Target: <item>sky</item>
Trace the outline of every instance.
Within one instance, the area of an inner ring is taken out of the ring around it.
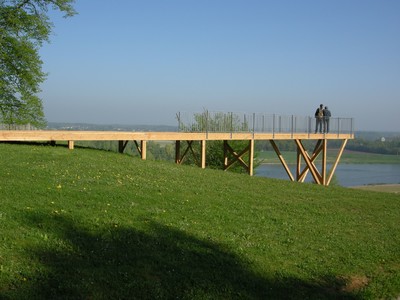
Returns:
[[[205,110],[223,112],[279,114],[284,115],[313,116],[319,104],[327,105],[335,117],[354,118],[355,130],[400,131],[400,0],[275,0],[76,0],[74,7],[79,13],[71,18],[63,18],[58,12],[48,12],[54,27],[50,43],[43,46],[40,51],[44,70],[48,75],[41,92],[46,118],[49,122],[116,124],[177,125],[176,113],[197,113]]]

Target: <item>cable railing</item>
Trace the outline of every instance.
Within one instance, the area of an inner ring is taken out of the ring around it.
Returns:
[[[217,132],[240,133],[292,133],[314,133],[316,130],[316,121],[315,117],[307,116],[287,115],[283,115],[260,113],[245,113],[223,112],[215,112],[206,111],[199,113],[177,112],[178,128],[179,132]],[[329,125],[329,130],[322,126],[324,130],[330,133],[343,134],[354,134],[354,118],[331,117],[326,120]]]

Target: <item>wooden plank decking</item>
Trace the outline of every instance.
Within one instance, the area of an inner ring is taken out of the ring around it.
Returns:
[[[195,140],[264,140],[287,140],[304,139],[308,140],[327,139],[353,139],[355,134],[339,133],[320,134],[308,133],[251,133],[247,132],[243,133],[239,132],[228,133],[208,132],[140,132],[112,131],[79,131],[37,130],[22,131],[14,130],[0,130],[0,141],[94,141],[107,140],[111,141],[130,140],[160,141]]]

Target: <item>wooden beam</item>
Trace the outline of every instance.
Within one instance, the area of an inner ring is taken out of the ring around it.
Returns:
[[[318,140],[313,150],[312,155],[310,159],[311,162],[314,163],[314,161],[315,161],[322,150],[322,141],[320,140]],[[300,182],[304,182],[309,170],[310,170],[308,166],[306,164],[302,172],[299,173],[298,180]],[[298,151],[301,155],[301,152],[298,147]],[[314,167],[316,168],[314,164],[313,163]]]
[[[192,141],[187,141],[187,146],[185,150],[181,156],[180,157],[180,162],[178,163],[182,164],[186,156],[186,155],[188,152],[190,150]]]
[[[138,150],[139,155],[140,155],[142,160],[146,160],[147,156],[147,141],[142,140],[139,146],[139,143],[135,140],[134,142],[137,150]]]
[[[200,163],[195,152],[192,146],[193,142],[194,141],[187,141],[188,145],[188,148],[192,154],[194,160],[196,165],[199,166],[201,166],[201,161]]]
[[[75,149],[74,148],[74,141],[73,140],[69,140],[68,143],[68,148],[71,150]]]
[[[180,141],[175,141],[177,142],[176,147],[176,158],[175,160],[177,164],[182,164],[186,156],[189,152],[191,152],[193,157],[196,164],[196,165],[201,166],[201,163],[197,157],[197,156],[192,146],[192,145],[194,141],[193,140],[189,140],[185,142],[187,142],[187,146],[183,154],[181,156],[180,145]]]
[[[289,140],[293,139],[314,140],[323,138],[330,139],[354,139],[354,133],[344,134],[345,133],[336,134],[332,133],[324,134],[294,133],[262,133],[228,132],[224,133],[214,132],[134,132],[108,131],[77,131],[55,130],[0,130],[0,141],[66,141],[70,140],[79,141],[97,141],[142,140],[165,141],[190,140],[253,140],[268,140],[272,139],[277,140]]]
[[[142,155],[142,151],[141,144],[140,146],[136,140],[134,140],[134,143],[138,152],[141,157]]]
[[[331,181],[337,166],[343,153],[348,140],[346,139],[344,139],[342,143],[342,145],[340,149],[336,159],[333,166],[332,167],[329,174],[326,184],[327,186],[329,185]]]
[[[128,141],[119,140],[118,143],[118,147],[119,153],[123,153],[128,143]]]
[[[301,153],[297,146],[296,148],[296,160],[297,164],[296,169],[296,179],[299,183],[301,179],[300,173],[301,175]]]
[[[321,184],[322,179],[320,174],[318,170],[309,156],[301,142],[301,140],[299,140],[295,139],[295,142],[298,148],[298,149],[303,157],[308,168],[311,172],[314,179],[317,184]]]
[[[283,157],[283,156],[277,146],[274,140],[271,139],[270,142],[278,157],[285,170],[291,181],[294,181],[294,178],[286,162]]]
[[[250,149],[250,144],[244,149],[240,152],[238,153],[230,146],[226,140],[224,140],[224,170],[226,170],[230,168],[233,164],[237,162],[241,164],[246,170],[250,175],[250,171],[249,167],[246,163],[242,158],[243,155],[247,153]],[[233,158],[230,162],[229,159],[228,154],[232,154]]]

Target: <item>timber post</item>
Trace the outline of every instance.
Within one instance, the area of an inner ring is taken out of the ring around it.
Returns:
[[[118,149],[119,153],[123,153],[128,143],[128,141],[119,140],[118,143]]]
[[[249,142],[249,157],[248,168],[248,172],[250,176],[253,176],[254,172],[254,143],[255,145],[254,139],[251,139]]]
[[[205,169],[206,165],[206,140],[201,140],[201,168],[204,169]]]
[[[176,164],[180,164],[181,161],[180,156],[180,140],[176,140],[175,143],[175,162]]]
[[[141,158],[142,160],[146,160],[147,156],[147,142],[146,140],[142,140],[141,143]]]

